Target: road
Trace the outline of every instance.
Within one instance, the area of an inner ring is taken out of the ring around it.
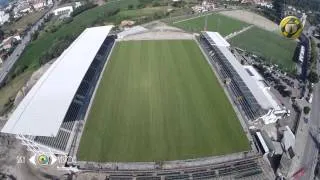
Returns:
[[[54,5],[50,7],[49,11],[39,20],[35,23],[32,27],[22,39],[21,42],[17,46],[10,56],[4,61],[0,70],[0,84],[1,86],[4,82],[8,74],[14,65],[17,61],[24,50],[26,46],[27,46],[31,39],[32,34],[37,30],[39,26],[44,20],[44,18],[48,16],[51,11],[56,5],[57,3],[54,4]]]
[[[305,167],[305,174],[300,178],[303,180],[308,180],[313,179],[315,166],[316,166],[318,154],[318,150],[316,142],[314,142],[310,134],[307,139],[304,152],[303,157],[301,160],[301,167]],[[309,120],[309,127],[312,127],[318,129],[319,125],[320,113],[319,111],[320,107],[320,86],[318,82],[314,87],[314,89],[311,114]],[[317,69],[319,75],[320,73],[320,63],[317,63]],[[310,31],[308,35],[311,35]],[[317,43],[320,43],[320,41],[317,41]],[[318,57],[317,62],[319,59]]]

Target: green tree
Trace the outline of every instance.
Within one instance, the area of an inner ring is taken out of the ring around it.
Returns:
[[[283,4],[284,3],[283,0],[274,0],[272,1],[273,7],[273,8],[275,12],[276,17],[278,18],[277,21],[280,21],[281,17],[282,19]]]
[[[317,83],[319,80],[318,74],[316,72],[312,71],[309,73],[308,80],[312,83]]]
[[[309,114],[309,113],[311,109],[309,106],[305,106],[303,109],[304,114]]]
[[[128,10],[132,10],[134,6],[131,4],[129,5],[128,6]]]

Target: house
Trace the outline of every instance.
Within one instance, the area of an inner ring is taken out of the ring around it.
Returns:
[[[5,39],[4,39],[0,45],[0,49],[9,50],[14,44],[16,42],[22,39],[21,38],[19,35],[15,35],[17,36],[12,36],[8,37]]]
[[[81,6],[83,4],[80,2],[75,2],[74,5],[75,8],[77,8]]]
[[[32,5],[35,10],[39,10],[44,8],[46,5],[46,1],[42,0],[34,0],[32,3]]]
[[[4,12],[5,11],[0,11],[0,25],[4,24],[4,23],[9,21],[10,14],[9,16],[9,14]]]
[[[73,7],[71,6],[67,6],[63,7],[56,9],[53,11],[54,15],[58,16],[59,15],[68,15],[69,16],[73,11]]]

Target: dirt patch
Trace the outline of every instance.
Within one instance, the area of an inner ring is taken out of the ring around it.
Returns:
[[[223,11],[218,13],[237,19],[251,24],[252,24],[269,31],[276,31],[278,30],[278,26],[277,24],[262,16],[249,11],[241,10],[236,10],[232,11]]]

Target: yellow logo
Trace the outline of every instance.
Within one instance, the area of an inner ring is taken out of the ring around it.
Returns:
[[[301,34],[303,30],[303,25],[300,20],[300,19],[294,16],[286,16],[280,23],[280,27],[281,33],[284,37],[288,38],[292,38],[293,39],[298,38]]]

